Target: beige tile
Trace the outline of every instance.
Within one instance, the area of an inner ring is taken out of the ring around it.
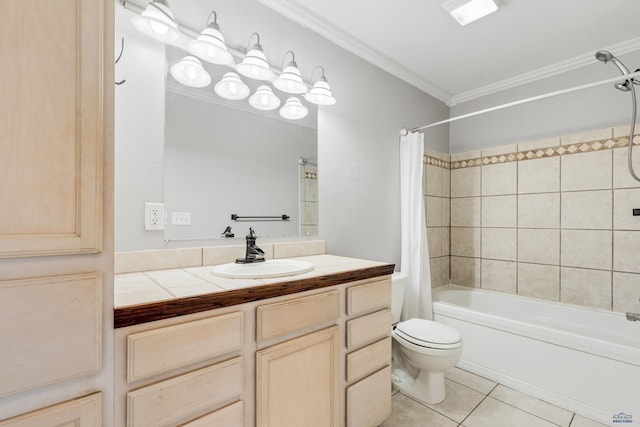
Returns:
[[[613,311],[622,312],[629,312],[640,313],[640,275],[627,273],[613,272]]]
[[[425,203],[426,225],[429,227],[438,227],[442,225],[442,201],[443,199],[439,197],[425,196]]]
[[[481,180],[481,167],[468,167],[470,168],[455,169],[451,171],[451,190],[450,194],[452,198],[467,197],[480,196]]]
[[[430,258],[430,270],[431,288],[439,287],[443,285],[442,268],[442,256],[437,258]]]
[[[640,216],[633,216],[633,209],[637,209],[640,208],[640,188],[638,189],[624,189],[614,190],[614,208],[613,219],[614,229],[619,230],[629,230],[640,231]]]
[[[517,196],[513,195],[508,195],[506,196],[492,196],[482,197],[482,227],[516,227],[517,223]]]
[[[441,201],[442,212],[441,219],[441,225],[444,226],[449,226],[450,224],[450,199],[448,198],[442,198]]]
[[[514,262],[490,260],[482,259],[481,278],[481,288],[484,289],[514,294],[516,293],[517,269],[516,270],[517,263]]]
[[[560,137],[552,137],[538,140],[521,143],[518,144],[518,151],[531,151],[536,150],[553,147],[558,147],[560,144]]]
[[[577,133],[564,136],[561,137],[561,145],[575,144],[579,143],[611,139],[613,136],[613,132],[612,128],[604,128],[602,129],[594,130]]]
[[[439,167],[431,165],[425,165],[424,174],[425,181],[423,185],[424,193],[425,195],[436,196],[442,196],[442,169]]]
[[[438,159],[442,160],[444,155],[445,154],[437,150],[427,147],[425,149],[425,155]]]
[[[490,397],[510,405],[514,407],[534,415],[545,420],[564,427],[568,426],[572,419],[574,413],[512,389],[506,387],[502,385],[499,385],[491,392]]]
[[[561,286],[560,301],[566,303],[608,310],[611,310],[612,290],[612,275],[611,271],[585,269],[565,267],[561,267]]]
[[[472,151],[461,153],[452,153],[451,156],[451,162],[461,161],[466,160],[476,159],[481,157],[481,152],[482,151],[478,150],[476,151]]]
[[[517,162],[509,162],[511,163],[494,164],[486,165],[481,167],[482,182],[481,191],[483,196],[490,195],[498,195],[515,194],[517,190]]]
[[[184,297],[219,292],[225,290],[204,279],[185,270],[179,269],[172,270],[153,271],[145,273],[153,280],[169,292],[176,297]]]
[[[202,248],[196,248],[167,249],[124,252],[116,252],[114,258],[114,269],[116,274],[123,273],[189,267],[202,265]]]
[[[618,148],[613,150],[613,188],[636,188],[640,187],[640,181],[635,180],[630,174],[628,166],[628,147]],[[640,177],[640,147],[635,146],[633,150],[633,165],[635,174]],[[635,139],[640,139],[637,135]]]
[[[604,150],[606,151],[591,152],[565,155],[561,156],[561,187],[562,191],[595,190],[602,189],[608,189],[612,188],[612,150]]]
[[[556,192],[560,191],[560,156],[555,157],[522,161],[518,162],[518,194],[533,193]]]
[[[612,190],[605,190],[603,191],[592,191],[566,192],[562,193],[561,202],[561,228],[566,229],[612,229]]]
[[[508,145],[505,145],[488,148],[481,150],[482,157],[498,156],[502,154],[508,154],[517,152],[518,150],[517,144],[512,144]]]
[[[546,265],[534,264],[518,263],[518,295],[555,301],[559,301],[559,267]]]
[[[471,257],[480,257],[481,251],[481,228],[471,228],[451,227],[451,255]]]
[[[273,258],[276,259],[305,256],[320,255],[326,253],[326,245],[324,240],[311,240],[307,241],[281,242],[273,243]]]
[[[614,231],[614,249],[613,270],[617,271],[626,272],[640,273],[640,263],[638,255],[640,252],[640,232],[634,231]]]
[[[607,425],[603,424],[602,424],[590,419],[584,417],[577,414],[576,413],[570,425],[572,427],[603,427]]]
[[[598,269],[611,270],[612,250],[612,234],[610,231],[594,230],[562,230],[561,237],[562,241],[561,248],[561,265],[566,266]]]
[[[130,273],[128,274],[120,274],[114,276],[114,307],[120,307],[175,298],[170,293],[143,273]]]
[[[457,427],[457,423],[410,398],[401,393],[396,393],[392,399],[392,415],[382,423],[379,427],[421,427],[428,425],[431,427]]]
[[[517,257],[516,247],[517,237],[517,230],[514,228],[482,228],[481,243],[482,247],[481,254],[482,258],[499,260],[516,261]]]
[[[236,259],[245,257],[246,245],[230,245],[206,247],[202,248],[203,256],[203,265],[216,265],[234,262]],[[260,245],[261,249],[265,250],[266,248]]]
[[[442,183],[441,194],[444,197],[450,197],[451,187],[451,170],[449,169],[441,168],[441,173],[442,175],[441,179]]]
[[[451,228],[449,227],[444,227],[442,228],[441,229],[441,240],[442,238],[441,252],[442,256],[446,256],[450,255],[450,232]]]
[[[312,225],[317,224],[318,221],[317,216],[318,211],[317,206],[317,202],[315,202],[307,201],[305,205],[305,213],[304,218],[305,224],[309,224]]]
[[[553,265],[559,265],[560,259],[560,231],[551,229],[518,229],[518,261],[529,263],[537,263]]]
[[[560,193],[541,193],[539,194],[527,194],[518,196],[518,227],[529,228],[560,228]]]
[[[479,288],[481,283],[480,270],[481,265],[479,259],[475,258],[469,258],[452,256],[450,257],[451,269],[450,273],[451,279],[451,283],[462,286],[475,288]]]
[[[513,427],[517,426],[536,427],[558,427],[553,424],[536,416],[515,407],[492,398],[488,397],[482,402],[464,422],[464,427]]]
[[[455,382],[445,379],[446,397],[444,401],[438,404],[432,405],[426,405],[445,416],[460,423],[478,404],[484,398],[483,394]]]
[[[468,198],[451,199],[451,226],[464,227],[480,227],[480,206],[481,197],[472,197]]]
[[[442,256],[442,233],[443,228],[439,227],[427,227],[427,238],[429,258],[433,258]]]
[[[484,394],[488,394],[498,384],[494,382],[482,377],[456,367],[455,367],[445,373],[445,377],[452,381],[453,381],[472,389]]]
[[[318,193],[317,180],[313,179],[307,179],[305,185],[305,200],[308,201],[317,201],[318,197]]]
[[[628,139],[630,131],[630,125],[626,124],[628,125],[624,125],[618,126],[613,128],[613,137],[616,138],[625,137]],[[634,141],[640,134],[640,126],[636,125],[635,130],[635,136]]]

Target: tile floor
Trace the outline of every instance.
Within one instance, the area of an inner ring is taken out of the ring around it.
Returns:
[[[601,424],[540,400],[460,369],[455,368],[446,374],[446,387],[447,397],[443,402],[433,405],[422,404],[398,392],[394,394],[392,415],[380,427],[536,427],[603,427]]]

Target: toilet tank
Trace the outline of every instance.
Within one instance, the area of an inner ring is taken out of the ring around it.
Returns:
[[[393,324],[397,324],[400,320],[406,287],[408,283],[408,279],[407,275],[402,273],[394,272],[391,279],[392,283],[392,320]]]

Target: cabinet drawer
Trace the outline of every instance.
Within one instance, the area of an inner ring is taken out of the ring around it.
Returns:
[[[348,350],[354,349],[373,342],[390,335],[390,331],[392,322],[391,314],[391,310],[387,308],[371,314],[347,321],[347,346]]]
[[[127,356],[127,381],[132,382],[183,367],[241,349],[243,345],[243,312],[235,312],[227,314],[129,335],[127,343],[128,347]]]
[[[243,369],[242,356],[204,368],[127,393],[127,427],[152,426],[156,427],[173,426],[180,422],[204,415],[222,405],[235,400],[241,395],[243,387]]]
[[[358,350],[347,355],[347,382],[352,383],[359,380],[376,371],[390,364],[391,360],[391,338],[389,337]]]
[[[391,368],[388,366],[357,383],[347,388],[347,427],[369,427],[378,425],[391,414]]]
[[[347,315],[364,314],[380,308],[389,307],[391,304],[391,280],[389,278],[377,281],[354,286],[347,288]]]
[[[230,427],[243,427],[243,401],[239,401],[232,404],[206,415],[188,423],[182,425],[179,427],[209,427],[213,426]]]
[[[257,341],[261,341],[308,327],[334,321],[339,318],[339,290],[335,290],[318,294],[257,307],[257,330],[256,337]]]

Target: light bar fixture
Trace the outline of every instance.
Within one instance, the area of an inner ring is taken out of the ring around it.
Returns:
[[[285,68],[284,66],[282,73],[273,81],[273,85],[278,89],[289,94],[302,94],[306,93],[308,89],[302,78],[299,70],[295,61],[295,56],[294,52],[290,50],[291,51],[286,52],[283,59],[289,54],[291,54],[291,60]]]
[[[203,67],[200,61],[195,56],[187,55],[178,63],[172,66],[170,70],[171,75],[180,83],[187,86],[197,88],[202,88],[208,86],[211,82],[211,78],[208,72]]]
[[[189,41],[188,48],[191,53],[210,63],[228,65],[233,63],[233,56],[229,52],[226,46],[224,38],[217,23],[217,15],[215,11],[212,11],[209,16],[207,26],[200,34],[197,39]]]
[[[441,5],[459,24],[463,26],[475,21],[496,11],[505,2],[502,0],[448,0]]]
[[[248,50],[246,55],[242,62],[236,65],[236,70],[241,74],[247,77],[257,80],[269,80],[273,79],[274,75],[273,71],[270,68],[260,42],[260,38],[259,33],[255,32],[250,36],[249,43],[251,47],[246,50]],[[250,43],[254,36],[256,36],[257,42],[252,45]]]

